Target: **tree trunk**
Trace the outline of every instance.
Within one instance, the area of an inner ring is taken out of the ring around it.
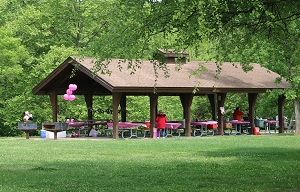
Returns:
[[[300,134],[300,110],[299,112],[300,108],[299,103],[299,98],[296,98],[294,102],[295,112],[295,132],[296,134]]]

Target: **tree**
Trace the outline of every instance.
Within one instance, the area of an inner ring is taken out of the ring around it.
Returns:
[[[88,54],[84,49],[95,39],[105,32],[109,19],[106,15],[110,13],[108,7],[109,3],[101,0],[95,1],[61,0],[51,1],[53,0],[37,1],[10,0],[10,1],[0,1],[1,20],[0,25],[0,45],[1,71],[0,84],[1,100],[0,104],[2,109],[0,112],[1,116],[1,130],[0,135],[17,135],[16,123],[22,119],[22,111],[29,110],[34,116],[36,121],[41,122],[47,120],[51,120],[51,110],[48,97],[33,96],[31,91],[33,87],[70,55],[83,55]]]
[[[12,112],[20,108],[22,104],[20,100],[24,99],[24,94],[28,89],[28,85],[26,79],[26,75],[23,74],[28,66],[29,55],[25,48],[21,44],[19,39],[12,37],[10,32],[7,28],[0,27],[0,69],[1,73],[0,78],[0,99],[1,97],[0,105],[1,109],[0,114],[0,120],[2,129],[0,129],[0,135],[16,135],[16,132],[11,130],[11,122],[13,122],[17,119],[21,119],[22,113],[14,113],[14,115],[7,112]],[[15,106],[11,108],[11,102],[15,104]]]
[[[287,97],[294,100],[294,105],[296,121],[296,133],[300,134],[300,129],[299,82],[299,64],[300,58],[298,57],[299,53],[299,31],[297,27],[300,23],[299,17],[300,13],[296,7],[299,7],[300,1],[257,1],[247,4],[246,6],[238,5],[228,4],[229,9],[226,14],[220,12],[222,24],[222,32],[216,36],[215,40],[219,42],[217,50],[218,53],[222,52],[220,59],[239,59],[248,67],[250,62],[256,62],[261,64],[271,70],[275,71],[287,80],[293,89],[285,93]],[[293,2],[293,6],[289,4]],[[282,94],[282,92],[278,92],[278,94]]]

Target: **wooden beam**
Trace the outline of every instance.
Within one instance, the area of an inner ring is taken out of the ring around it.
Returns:
[[[191,111],[190,109],[192,102],[193,98],[193,94],[192,93],[188,93],[186,94],[180,94],[180,98],[184,111],[185,127],[185,136],[190,137],[191,135],[191,123],[190,125],[191,119],[190,120],[191,115]]]
[[[113,92],[112,94],[113,102],[113,137],[114,139],[118,139],[119,138],[118,131],[119,131],[118,128],[118,121],[119,123],[118,116],[118,108],[121,100],[122,94],[123,93],[116,92],[118,93]]]
[[[279,128],[279,133],[284,133],[284,106],[286,98],[285,95],[280,95],[278,98],[278,112]]]

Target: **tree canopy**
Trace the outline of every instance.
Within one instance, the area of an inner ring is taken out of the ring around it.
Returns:
[[[118,1],[122,4],[121,12],[126,14],[129,19],[134,21],[134,24],[122,23],[122,31],[117,31],[119,37],[124,36],[118,42],[123,44],[120,48],[127,47],[126,52],[140,54],[136,57],[142,57],[151,58],[152,52],[159,48],[182,50],[186,50],[192,53],[192,58],[212,60],[217,62],[221,71],[223,61],[240,61],[245,71],[252,69],[251,63],[256,62],[279,74],[291,84],[292,89],[284,93],[287,97],[295,100],[295,111],[297,132],[300,133],[299,96],[299,30],[300,2],[296,0],[289,1],[285,0],[256,0],[252,1],[234,0],[212,0],[196,1],[182,0],[142,1],[134,0],[132,1]],[[109,34],[115,36],[114,32]],[[277,92],[278,95],[284,92]],[[134,57],[130,53],[129,57]]]

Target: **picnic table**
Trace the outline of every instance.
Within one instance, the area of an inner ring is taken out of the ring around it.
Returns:
[[[42,125],[42,129],[46,130],[47,131],[54,132],[54,140],[57,140],[57,133],[63,131],[65,131],[69,129],[69,125],[68,123],[54,122],[43,122]]]
[[[124,133],[125,132],[129,132],[130,134],[129,138],[136,137],[137,139],[138,135],[138,127],[141,126],[145,126],[146,128],[146,125],[142,123],[123,122],[118,122],[118,130],[121,134],[122,138],[125,138]],[[108,130],[106,131],[112,131],[113,129],[113,125],[115,125],[111,122],[110,122],[108,123],[107,124]]]
[[[194,137],[195,135],[196,137],[196,132],[199,131],[200,131],[200,136],[207,135],[207,136],[209,135],[213,136],[214,134],[214,129],[218,128],[217,127],[218,122],[216,121],[192,121],[191,124],[193,126],[192,128]],[[210,132],[211,129],[211,134]]]
[[[76,122],[71,121],[67,123],[70,125],[68,126],[75,128],[77,128],[80,135],[80,131],[83,130],[84,130],[86,136],[86,130],[90,129],[91,127],[96,126],[98,129],[99,125],[105,125],[108,123],[104,122],[92,122],[88,121],[84,122],[86,121]]]
[[[264,119],[263,122],[264,120],[265,133],[271,133],[270,130],[272,124],[275,125],[275,132],[276,134],[277,129],[277,125],[276,124],[280,123],[279,122],[278,120],[272,120]]]
[[[171,136],[172,138],[173,134],[173,130],[174,130],[178,129],[181,125],[181,123],[179,123],[167,122],[166,125],[165,130],[166,128],[165,132],[166,130],[166,137]],[[180,136],[180,130],[179,132],[179,138]]]
[[[250,124],[250,121],[244,121],[232,120],[228,122],[230,123],[235,126],[233,128],[234,130],[235,128],[235,133],[233,135],[241,134],[242,132],[242,126],[243,124],[246,125]],[[229,135],[233,134],[232,133],[232,129],[229,131]]]

